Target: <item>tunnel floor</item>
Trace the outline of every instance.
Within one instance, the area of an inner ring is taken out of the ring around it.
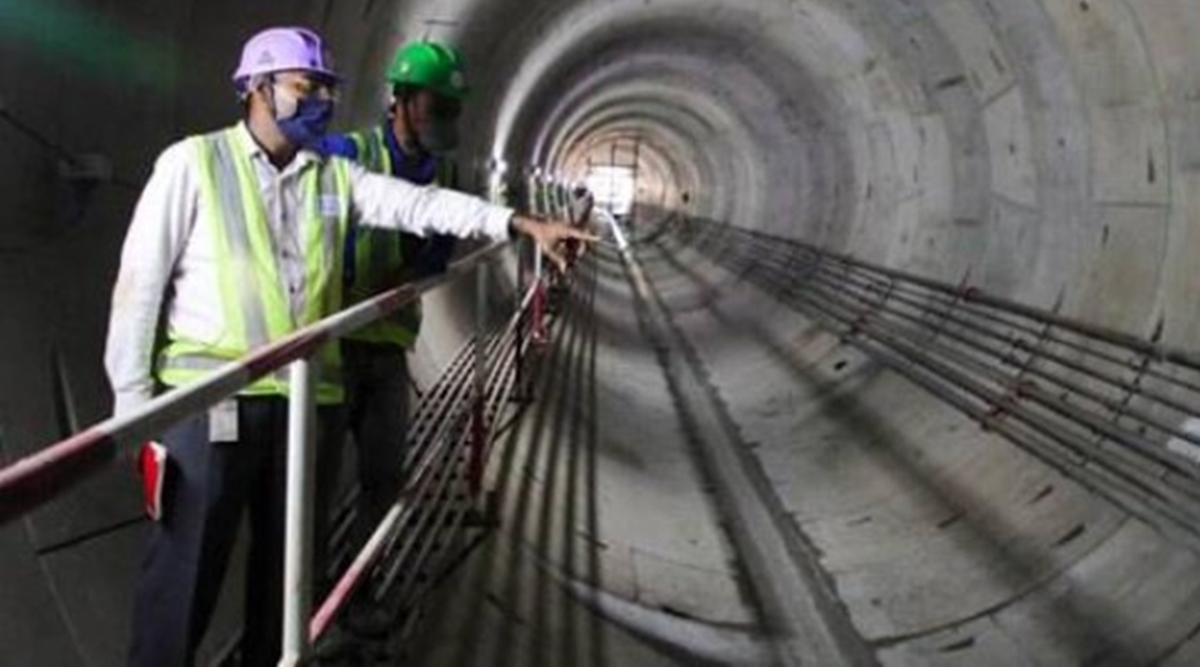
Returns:
[[[553,345],[542,354],[535,380],[536,398],[525,409],[519,425],[502,438],[490,472],[502,523],[438,594],[411,654],[420,665],[603,664],[640,665],[689,664],[687,655],[666,645],[661,634],[677,632],[676,621],[738,632],[756,627],[756,612],[742,589],[735,554],[720,528],[718,514],[692,454],[685,429],[669,405],[652,405],[649,397],[669,391],[650,345],[640,334],[619,267],[611,259],[583,264],[555,320]],[[610,619],[587,594],[572,594],[572,585],[579,589],[594,588],[650,618],[651,631],[626,625],[627,612]]]
[[[882,369],[796,311],[687,247],[660,237],[635,251],[648,280],[685,342],[768,493],[767,502],[790,538],[806,546],[792,556],[810,561],[834,598],[833,614],[847,619],[877,665],[1192,664],[1184,630],[1200,614],[1200,597],[1193,587],[1169,584],[1195,568],[1195,558],[1027,455]],[[556,322],[553,343],[540,359],[537,396],[499,449],[490,472],[501,524],[434,595],[408,655],[420,665],[539,665],[774,664],[777,648],[722,508],[684,411],[648,397],[673,393],[632,303],[638,300],[614,251],[602,247],[578,272]],[[771,328],[762,328],[764,310],[772,311]]]

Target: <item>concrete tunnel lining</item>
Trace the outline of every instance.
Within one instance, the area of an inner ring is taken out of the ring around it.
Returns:
[[[231,117],[224,72],[240,38],[264,22],[304,22],[324,30],[352,76],[344,124],[374,120],[381,95],[375,79],[393,43],[430,31],[426,18],[455,18],[431,31],[463,45],[477,86],[463,158],[474,166],[501,156],[516,170],[537,164],[572,178],[587,150],[615,136],[644,135],[664,178],[692,195],[686,215],[801,239],[952,282],[965,277],[993,292],[1047,308],[1063,293],[1063,313],[1144,335],[1163,320],[1165,341],[1194,348],[1200,339],[1200,249],[1196,127],[1200,4],[1105,0],[896,0],[528,2],[463,0],[454,2],[297,3],[270,9],[187,2],[159,17],[96,3],[76,3],[189,55],[187,82],[137,84],[92,79],[18,40],[1,40],[0,94],[14,114],[37,119],[66,146],[109,154],[122,181],[140,183],[157,152],[174,136],[222,124]],[[1196,555],[1174,545],[816,328],[812,322],[704,256],[672,231],[644,251],[649,274],[797,528],[812,541],[858,632],[874,645],[882,664],[1068,664],[1107,660],[1185,665],[1200,657]],[[603,415],[601,525],[608,592],[707,621],[753,626],[757,619],[719,526],[629,309],[629,291],[612,256],[599,251],[596,322]],[[46,330],[66,357],[83,415],[104,416],[107,398],[98,361],[111,276],[135,191],[102,187],[88,204],[84,224],[51,236],[41,222],[56,215],[52,159],[7,127],[0,127],[0,185],[16,205],[2,233],[6,244],[45,243],[4,256],[0,284],[12,309],[0,329],[11,377],[0,393],[6,459],[55,439]],[[51,650],[57,664],[118,664],[141,529],[42,558],[35,551],[137,511],[126,479],[116,470],[0,535],[5,577],[21,581],[18,596],[0,596],[0,663],[24,664]],[[435,294],[415,363],[424,382],[470,331],[469,288],[457,287]],[[113,117],[85,128],[85,110],[51,103],[75,85]],[[553,466],[526,443],[532,489],[544,489]],[[16,62],[63,74],[34,82]],[[71,319],[42,308],[45,302],[68,305]],[[146,119],[135,130],[120,119]]]

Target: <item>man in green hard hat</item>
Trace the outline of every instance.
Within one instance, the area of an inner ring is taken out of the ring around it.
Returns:
[[[406,44],[397,50],[385,74],[392,94],[385,118],[372,128],[343,135],[327,135],[320,143],[322,153],[355,159],[367,169],[418,184],[456,188],[454,164],[446,154],[458,145],[457,122],[467,90],[461,57],[456,49],[433,41]],[[396,500],[403,482],[410,389],[406,354],[416,340],[421,319],[419,302],[387,319],[360,331],[342,341],[348,425],[357,450],[360,491],[354,540],[361,545]],[[455,236],[418,237],[414,235],[359,227],[347,240],[344,267],[345,293],[349,306],[405,282],[444,271],[454,248]]]

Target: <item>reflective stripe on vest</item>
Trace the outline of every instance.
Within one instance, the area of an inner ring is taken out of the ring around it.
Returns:
[[[405,274],[405,261],[399,233],[359,226],[354,231],[354,279],[347,292],[347,305],[353,305],[413,278]],[[405,348],[411,347],[416,339],[421,320],[420,301],[398,310],[390,317],[367,326],[346,337],[357,341],[390,344]],[[395,176],[394,164],[384,136],[384,127],[378,126],[369,132],[349,134],[356,147],[360,164],[369,171]]]
[[[226,327],[219,340],[192,342],[171,331],[158,363],[159,379],[170,387],[191,383],[229,362],[338,311],[342,304],[341,251],[349,220],[349,177],[345,162],[325,159],[309,167],[299,177],[301,209],[298,220],[304,266],[305,297],[303,311],[294,315],[275,255],[267,216],[254,168],[235,128],[192,140],[200,168],[199,186],[204,219],[197,221],[210,229],[217,269],[217,288]],[[316,355],[317,401],[325,404],[343,401],[338,345],[324,345]],[[285,368],[259,379],[239,393],[250,395],[286,395],[289,376]]]
[[[376,127],[367,134],[353,133],[348,136],[355,145],[357,150],[358,162],[369,171],[390,175],[394,174],[390,152],[387,148],[382,127]]]

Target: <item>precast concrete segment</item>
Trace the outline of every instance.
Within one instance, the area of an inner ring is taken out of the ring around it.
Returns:
[[[1195,3],[946,1],[934,2],[846,2],[792,3],[826,30],[808,44],[836,44],[841,56],[805,60],[827,89],[835,90],[847,109],[828,128],[845,136],[852,169],[836,186],[849,200],[825,227],[812,226],[813,209],[837,198],[817,194],[782,220],[737,207],[709,214],[713,219],[798,238],[953,282],[968,274],[987,289],[1047,308],[1064,293],[1063,312],[1147,336],[1163,320],[1166,340],[1196,341],[1196,277],[1185,258],[1197,256],[1194,189],[1179,186],[1193,180],[1181,154],[1195,155],[1194,102],[1186,101],[1198,71],[1187,44],[1196,37]],[[861,397],[888,413],[870,416],[899,427],[875,435],[901,444],[916,439],[914,458],[943,457],[953,479],[975,470],[987,511],[1026,527],[1062,531],[1050,544],[1088,528],[1069,544],[1092,541],[1069,558],[1083,564],[1087,553],[1116,558],[1118,538],[1105,545],[1110,512],[1077,491],[1039,522],[1025,518],[1016,490],[1047,474],[1036,465],[980,450],[988,437],[974,435],[954,453],[952,430],[935,431],[932,425],[956,421],[892,381]],[[847,568],[857,579],[846,590],[863,601],[864,627],[910,626],[917,616],[946,618],[942,611],[967,608],[984,587],[957,562],[969,548],[948,549],[929,558],[943,569],[944,589],[905,556],[913,539],[895,536],[904,547],[889,548],[880,516],[870,493],[846,491],[847,503],[807,518],[837,536],[825,546],[847,553],[857,529],[876,537]],[[1071,655],[1071,640],[1051,649],[1030,623],[1001,622],[1017,639],[980,638],[976,647],[959,646],[966,638],[945,642],[938,660],[1003,664],[1012,645],[1031,646],[1034,658]],[[683,310],[704,302],[736,300],[743,293],[734,280],[706,269],[709,286],[692,289],[667,276]],[[744,394],[758,379],[735,362],[748,355],[723,332],[710,327],[712,355],[728,368],[730,395]],[[783,461],[815,466],[817,445],[775,425],[762,434]],[[786,395],[809,393],[783,374],[773,391],[756,390],[802,414],[824,404],[831,413],[846,402],[822,398],[786,401]],[[782,339],[808,340],[798,331],[786,331],[777,310],[736,311]],[[1121,638],[1148,656],[1191,632],[1180,627],[1178,636],[1149,638]],[[764,157],[773,153],[768,144],[733,140],[714,149]],[[730,199],[744,187],[735,177],[706,183],[714,200]],[[829,156],[821,156],[794,187],[831,170]],[[1155,572],[1128,573],[1140,590],[1154,588]],[[583,113],[560,132],[567,135],[595,121]],[[827,436],[841,443],[858,435],[847,427]],[[1105,581],[1073,578],[1079,588],[1103,588]],[[920,494],[895,488],[892,505]],[[967,593],[951,594],[949,581],[961,577]],[[778,188],[756,180],[752,186],[782,197]],[[1057,559],[1063,548],[1054,546],[1039,558]],[[582,69],[574,78],[580,88],[591,84]],[[1049,482],[1028,495],[1036,499],[1045,488],[1065,489]],[[1185,601],[1175,607],[1181,619],[1190,618]],[[1131,601],[1115,607],[1138,617]],[[1068,516],[1097,517],[1063,526]],[[1188,571],[1186,551],[1178,553],[1182,569]],[[625,107],[634,115],[649,101]],[[995,548],[1001,554],[1009,543],[1001,538]],[[915,535],[923,528],[903,523]]]
[[[671,389],[672,397],[703,459],[705,474],[712,480],[725,517],[725,525],[746,568],[763,610],[781,665],[871,665],[877,663],[870,647],[855,630],[837,597],[822,573],[815,554],[801,540],[789,537],[759,473],[755,475],[732,424],[706,384],[697,357],[671,319],[631,251],[622,256],[647,336],[653,343]]]
[[[578,601],[603,617],[651,643],[671,647],[686,647],[694,657],[706,663],[736,666],[758,666],[774,663],[775,650],[769,638],[742,628],[731,628],[707,624],[649,608],[611,594],[597,586],[567,575],[552,564],[544,561],[531,554],[530,558],[541,568],[546,571]]]

